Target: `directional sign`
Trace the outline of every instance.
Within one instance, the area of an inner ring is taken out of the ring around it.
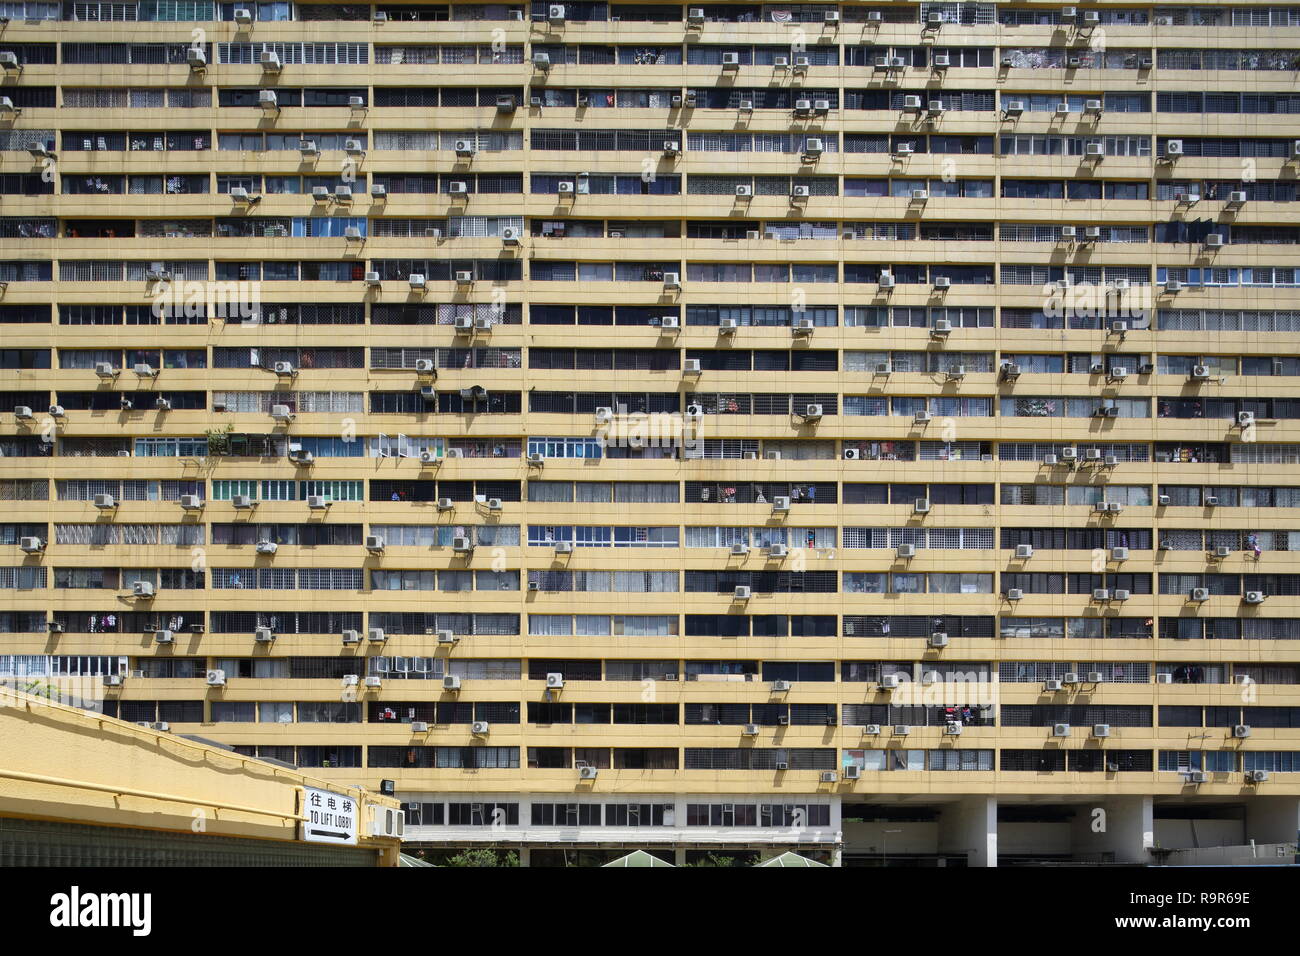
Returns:
[[[349,845],[357,845],[359,808],[354,798],[339,793],[311,788],[304,788],[303,823],[303,837],[304,841]]]

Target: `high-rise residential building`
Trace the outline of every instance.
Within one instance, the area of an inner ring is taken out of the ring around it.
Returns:
[[[1,0],[0,12],[0,676],[102,678],[105,711],[398,796],[414,846],[513,850],[531,865],[603,861],[640,846],[673,857],[792,849],[832,863],[990,865],[1027,860],[1158,862],[1180,847],[1294,842],[1300,823],[1300,565],[1300,442],[1299,5],[1126,3],[406,3]]]

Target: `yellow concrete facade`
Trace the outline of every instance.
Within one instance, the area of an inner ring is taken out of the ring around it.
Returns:
[[[333,782],[236,755],[223,748],[124,723],[51,700],[5,687],[0,688],[0,724],[4,727],[0,787],[0,818],[95,827],[101,832],[144,831],[241,839],[304,846],[301,827],[305,814],[304,787],[329,790],[357,801],[359,827],[357,848],[341,848],[345,855],[368,849],[373,855],[373,865],[396,865],[400,842],[396,837],[377,837],[372,834],[371,818],[397,807],[396,800],[353,787],[345,790]]]
[[[0,306],[48,308],[50,321],[0,323],[0,350],[50,351],[48,367],[4,367],[0,387],[13,395],[146,390],[203,392],[202,409],[68,410],[53,426],[39,402],[29,422],[0,407],[0,442],[54,436],[54,455],[5,457],[0,481],[48,483],[0,499],[0,525],[43,526],[44,551],[24,554],[15,529],[0,547],[0,566],[47,568],[47,586],[3,591],[5,610],[72,622],[94,613],[206,614],[206,628],[158,645],[152,628],[107,633],[8,626],[0,656],[126,658],[109,703],[202,701],[202,718],[169,726],[243,748],[355,747],[358,759],[309,771],[351,787],[392,779],[403,802],[668,800],[813,802],[867,804],[988,798],[1025,803],[1140,797],[1241,802],[1300,795],[1299,644],[1287,639],[1173,640],[1160,630],[1172,618],[1300,619],[1300,588],[1284,578],[1257,606],[1234,594],[1159,593],[1163,575],[1300,575],[1287,547],[1300,547],[1300,507],[1158,504],[1166,486],[1292,488],[1300,455],[1296,412],[1261,411],[1251,431],[1234,418],[1159,415],[1161,402],[1224,400],[1283,410],[1299,400],[1294,280],[1168,288],[1166,270],[1297,268],[1293,186],[1300,125],[1283,104],[1189,113],[1157,109],[1160,94],[1238,93],[1271,105],[1296,99],[1292,69],[1162,67],[1178,51],[1300,55],[1300,15],[1242,25],[1266,4],[1080,7],[1071,21],[1053,4],[960,4],[928,4],[752,5],[754,22],[722,22],[738,4],[708,4],[701,24],[686,5],[589,22],[450,7],[450,18],[402,22],[403,7],[366,8],[362,19],[148,22],[131,2],[133,22],[90,22],[13,16],[0,33],[0,49],[54,44],[59,59],[5,71],[3,182],[52,170],[51,194],[14,184],[0,198],[0,263],[52,262],[52,282],[9,277]],[[198,262],[211,282],[229,261],[357,263],[354,281],[261,281],[260,302],[361,305],[361,324],[71,324],[63,307],[150,304],[152,282],[67,280],[77,261]],[[838,414],[703,414],[699,437],[754,442],[755,456],[526,460],[529,438],[596,435],[592,414],[529,410],[530,395],[545,392],[670,394],[677,414],[702,395],[832,395]],[[994,725],[867,736],[842,708],[890,702],[878,680],[844,679],[848,662],[909,662],[992,674]],[[229,425],[235,434],[368,441],[382,435],[514,445],[511,457],[330,457],[302,467],[287,458],[141,453],[136,438],[198,437]],[[296,524],[518,526],[520,544],[477,547],[466,560],[444,545],[282,544],[272,557],[213,539],[215,524]],[[566,680],[555,704],[677,704],[676,723],[530,723],[527,705],[549,699],[529,661],[673,661],[677,680]],[[1012,310],[1043,310],[1054,268],[1084,277],[1139,270],[1132,294],[1151,292],[1151,327],[1013,327]],[[365,135],[350,204],[256,188],[251,209],[218,191],[225,176],[333,176],[348,163],[345,151],[217,149],[224,133]],[[322,216],[366,219],[365,238],[145,236],[148,221]],[[828,528],[832,543],[780,557],[685,545],[691,527]],[[414,393],[428,385],[452,394],[473,386],[521,396],[517,413],[371,412],[371,391]],[[1120,564],[1103,548],[1050,549],[1017,560],[1002,533],[1011,528],[1115,529],[1152,535]],[[56,569],[207,569],[202,589],[161,588],[145,602],[120,589],[56,587]],[[59,496],[60,481],[198,481],[205,507],[187,514],[175,500],[117,500],[109,510]],[[430,276],[422,293],[394,274],[361,282],[380,260],[517,260],[522,279],[460,283]],[[1145,708],[1149,716],[1098,740],[1077,720],[1069,739],[1054,738],[1050,717],[1007,727],[997,710],[1024,705]],[[520,716],[476,737],[467,721],[369,721],[372,702],[517,703]],[[378,657],[440,658],[432,675],[468,660],[520,661],[520,679],[466,678],[457,693],[432,678],[364,684]],[[687,722],[690,704],[832,705],[835,725],[763,725],[755,739],[738,724]],[[529,527],[674,527],[678,547],[577,547],[570,556],[529,541]],[[215,490],[223,482],[363,482],[360,497],[313,511],[302,495],[238,511]],[[1006,574],[1148,575],[1151,592],[1098,603],[1089,591],[1005,597]],[[687,615],[833,615],[833,637],[692,635]],[[364,569],[359,591],[215,588],[215,569]],[[528,571],[671,572],[677,588],[669,593],[529,591]],[[359,613],[359,644],[342,646],[338,630],[255,639],[253,627],[214,626],[218,613]],[[722,87],[836,94],[825,115],[685,106],[690,91]],[[213,410],[216,393],[353,392],[360,411],[301,411],[286,427],[262,412]],[[690,572],[832,572],[836,588],[820,593],[688,592]],[[365,63],[264,67],[222,61],[228,43],[360,44]],[[483,503],[373,500],[376,481],[516,483],[521,493],[492,512]],[[857,750],[990,750],[993,769],[843,772]],[[518,615],[516,633],[386,633],[382,644],[366,639],[378,613]],[[815,485],[838,495],[775,515],[770,504],[689,500],[689,482]],[[530,636],[531,617],[563,614],[669,616],[668,635]],[[74,45],[190,44],[200,28],[207,66],[67,63]],[[418,304],[506,304],[508,320],[467,334],[445,324],[371,324],[377,309]],[[351,658],[361,684],[293,676],[204,678],[225,659]],[[846,501],[849,484],[991,485],[987,503],[915,506]],[[682,151],[535,149],[535,130],[665,130]],[[1001,752],[1061,749],[1148,752],[1143,770],[1002,769]],[[673,502],[529,500],[528,482],[674,483]],[[56,524],[197,525],[195,544],[61,544]],[[460,591],[374,589],[372,571],[520,572],[516,589]],[[987,528],[992,547],[920,547],[910,560],[889,545],[852,546],[844,530]],[[828,352],[833,371],[684,370],[687,357],[717,351]],[[723,331],[692,313],[696,306],[830,309],[837,319],[798,336],[788,323]],[[144,379],[119,359],[111,379],[62,359],[79,350],[202,350],[207,368],[166,367]],[[754,747],[830,752],[814,768],[692,769],[688,750]],[[1198,784],[1161,765],[1161,752],[1280,752],[1267,782],[1246,783],[1242,758]],[[532,176],[637,176],[680,177],[680,195],[547,194]],[[218,349],[300,350],[365,349],[355,368],[218,367]],[[215,720],[219,704],[335,702],[360,701],[360,721]],[[1005,619],[1152,619],[1144,638],[1017,637]],[[378,90],[399,87],[511,89],[519,108],[385,106]],[[531,356],[561,348],[673,352],[663,370],[539,368]],[[682,326],[539,324],[531,315],[540,305],[661,308]],[[364,108],[219,106],[222,90],[362,89]],[[211,107],[68,107],[70,89],[211,90]],[[937,649],[927,636],[850,636],[848,620],[911,615],[983,620]],[[1148,676],[1045,689],[1043,680],[998,680],[1002,664],[1141,666]],[[847,587],[849,573],[992,575],[966,593],[868,593]],[[502,367],[379,368],[376,349],[517,349]],[[833,196],[692,193],[693,178],[754,175],[830,181]],[[681,276],[680,290],[655,281],[539,280],[545,263],[651,263]],[[682,107],[529,107],[544,90],[667,90]],[[75,178],[187,175],[208,179],[198,194],[67,194]],[[391,131],[522,135],[522,149],[380,149]],[[1146,402],[1145,416],[1001,414],[1015,397]],[[1235,738],[1233,725],[1162,726],[1161,707],[1270,708],[1270,723]],[[204,151],[77,150],[72,135],[204,133]],[[967,374],[853,367],[858,352],[974,355]],[[1003,68],[1002,57],[1039,49],[1083,56],[1121,50],[1154,66]],[[830,267],[836,281],[700,281],[702,265]],[[1012,179],[1131,185],[1146,198],[1015,198]],[[1169,531],[1274,535],[1257,558],[1241,542],[1220,560],[1202,548],[1154,546]],[[488,217],[485,236],[375,236],[380,221]],[[816,137],[836,145],[821,152],[690,147],[708,134]],[[420,766],[424,747],[516,749],[511,769]],[[381,49],[434,47],[503,49],[502,62],[381,63]],[[630,67],[617,51],[539,70],[533,52],[561,45],[596,51],[654,48],[681,62]],[[1111,517],[1063,499],[1077,487],[1141,486],[1147,497]],[[574,767],[529,767],[530,748],[614,749],[593,780]],[[1107,155],[1033,155],[1009,149],[1012,135],[1100,141]],[[1233,237],[1222,247],[1157,241],[1157,224],[1205,219]],[[1278,358],[1277,375],[1174,372],[1187,360]],[[1045,449],[1102,447],[1129,448],[1115,466],[1043,464]],[[1118,98],[1148,96],[1147,111],[1042,108],[1033,97]],[[1160,191],[1175,180],[1262,190],[1240,204],[1209,188],[1193,207]],[[448,180],[518,174],[523,191],[449,196]],[[935,399],[933,419],[845,412],[902,397]],[[870,138],[987,137],[906,155],[865,145]],[[779,662],[831,662],[835,678],[772,686]],[[694,662],[755,661],[755,680],[694,680]],[[858,442],[916,442],[916,460],[849,460]],[[371,194],[369,186],[401,175],[440,175],[440,192]],[[892,288],[847,277],[861,263],[923,270]],[[927,180],[928,199],[868,195],[863,180]],[[880,92],[919,91],[921,110],[845,106]],[[1079,240],[1012,241],[1007,229],[1077,224]],[[934,311],[905,327],[904,309],[987,311],[943,335]],[[1156,673],[1183,665],[1220,668],[1218,682],[1160,683]],[[1267,312],[1264,331],[1237,331],[1201,310]],[[995,281],[934,286],[944,266],[987,266]],[[1152,367],[1119,380],[1084,368],[1116,354]],[[542,237],[541,223],[595,220],[597,237]],[[927,114],[929,100],[964,92],[997,105]],[[853,239],[853,223],[913,227],[908,240]],[[1029,506],[1007,488],[1061,484],[1063,502]],[[639,747],[676,750],[673,769],[633,769]],[[141,677],[164,658],[197,660],[195,677]],[[935,67],[933,49],[973,50],[990,65]],[[747,50],[737,70],[695,62],[694,50]],[[919,237],[942,225],[989,228],[987,241]],[[1132,228],[1146,240],[1086,241],[1089,226]],[[129,237],[79,238],[97,220],[130,222]],[[952,180],[989,182],[988,196],[937,196]],[[825,224],[833,238],[771,238],[796,223]],[[752,224],[763,238],[699,236],[724,222]],[[27,152],[26,131],[53,130],[52,159]],[[70,451],[90,439],[130,439],[126,453]],[[770,47],[789,47],[790,69],[745,62]],[[988,399],[985,415],[947,415],[948,399]],[[17,221],[54,220],[55,239],[19,235]],[[1159,461],[1170,446],[1215,446],[1196,460]],[[810,457],[767,460],[766,451],[799,438]],[[57,107],[22,106],[28,88],[53,88]],[[499,217],[523,217],[520,242],[503,246]],[[852,310],[886,309],[883,327],[847,323]],[[873,58],[905,49],[913,67],[877,70]],[[1250,157],[1210,143],[1285,142]],[[1274,665],[1280,678],[1243,690],[1238,677]],[[1168,140],[1206,144],[1203,155],[1167,156]],[[376,746],[409,750],[396,767],[370,758]],[[1003,366],[1022,355],[1047,358],[1011,376]],[[803,51],[834,64],[794,68]],[[628,222],[669,237],[626,235]],[[437,843],[438,825],[412,829]]]

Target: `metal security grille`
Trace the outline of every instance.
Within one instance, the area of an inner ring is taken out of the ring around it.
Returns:
[[[141,866],[160,867],[226,866],[239,867],[362,867],[378,865],[378,852],[373,850],[191,834],[0,818],[0,866],[119,867]]]

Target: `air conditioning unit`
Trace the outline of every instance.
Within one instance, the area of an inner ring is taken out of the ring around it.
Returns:
[[[473,282],[474,276],[472,271],[455,271],[455,280],[458,285],[470,284]]]
[[[459,639],[451,629],[441,629],[437,631],[437,640],[439,644],[445,644],[449,645],[458,643]]]
[[[367,550],[371,552],[378,553],[383,552],[385,548],[385,542],[383,536],[373,535],[366,535],[364,541],[364,545]]]
[[[1015,557],[1018,559],[1026,559],[1032,557],[1034,553],[1033,546],[1029,544],[1023,544],[1015,546]]]
[[[579,768],[579,775],[580,779],[596,779],[598,775],[598,768],[588,765],[584,765]]]
[[[788,496],[774,496],[772,502],[772,509],[774,513],[789,512],[791,505],[791,498]]]
[[[426,287],[426,275],[416,273],[408,275],[408,283],[410,288],[414,290],[424,290]]]
[[[109,494],[95,494],[92,500],[94,507],[103,510],[116,508],[116,503],[114,497]]]
[[[1012,100],[1007,102],[1005,109],[1006,116],[1019,116],[1023,114],[1026,108],[1024,101],[1016,100]]]
[[[919,514],[928,514],[931,510],[931,501],[927,498],[918,498],[914,500],[914,513]]]
[[[292,422],[295,416],[288,406],[276,404],[271,406],[270,414],[273,419],[279,422]]]
[[[733,599],[739,601],[749,600],[752,595],[751,588],[748,586],[735,586],[733,593]]]
[[[739,197],[752,197],[753,193],[753,186],[741,184],[735,187],[735,195]]]
[[[1245,592],[1244,599],[1244,603],[1255,605],[1264,603],[1266,595],[1261,591],[1249,590]]]
[[[260,90],[258,96],[259,106],[265,109],[278,109],[277,95],[275,91],[267,90]]]
[[[411,721],[410,726],[411,733],[421,734],[419,733],[428,733],[430,729],[429,723],[425,721]]]
[[[1190,377],[1193,380],[1207,380],[1211,378],[1211,371],[1208,365],[1193,365]]]
[[[676,272],[664,272],[663,287],[666,289],[681,289],[680,274]]]
[[[926,189],[913,189],[911,192],[911,200],[923,202],[928,201],[929,195],[929,191]]]
[[[808,186],[804,185],[796,185],[792,187],[790,194],[792,198],[808,198],[810,195],[810,190]]]
[[[152,598],[154,595],[154,587],[152,583],[144,581],[138,581],[133,584],[132,591],[133,597],[140,598]]]
[[[1059,455],[1052,453],[1044,454],[1043,464],[1050,467],[1058,465],[1059,460]]]
[[[277,52],[264,50],[260,54],[259,61],[264,70],[271,72],[278,72],[283,65]]]
[[[368,688],[374,688],[376,689],[382,687],[382,678],[379,676],[368,676],[364,678],[364,686]]]
[[[1124,561],[1129,559],[1129,551],[1128,547],[1118,546],[1111,549],[1111,558],[1116,561]]]
[[[942,648],[948,646],[949,642],[949,635],[945,632],[932,632],[928,641],[928,646],[935,648]]]
[[[551,4],[548,8],[548,20],[552,23],[561,23],[565,22],[566,12],[565,6],[560,4]]]
[[[929,100],[928,105],[927,112],[931,114],[940,114],[946,111],[946,108],[941,100]]]
[[[703,8],[688,8],[687,19],[688,23],[703,23],[705,20],[705,12]]]
[[[381,285],[381,277],[379,272],[369,271],[364,273],[364,281],[367,286],[373,287],[377,287]]]
[[[875,23],[879,23],[883,22],[883,13],[880,11],[868,11],[866,18],[868,22]]]
[[[1023,599],[1024,593],[1023,589],[1019,588],[1008,588],[1005,593],[1006,599],[1010,601],[1018,601]]]
[[[724,69],[736,69],[739,65],[739,54],[734,52],[724,52],[722,55],[722,65]]]
[[[1233,727],[1233,738],[1243,739],[1251,736],[1251,727],[1248,725],[1240,724]]]
[[[1095,25],[1100,23],[1100,12],[1096,11],[1086,11],[1083,15],[1083,23],[1086,25]]]
[[[1213,233],[1205,235],[1204,244],[1206,248],[1222,248],[1225,243],[1224,235],[1219,233]]]
[[[905,95],[903,99],[903,110],[918,112],[922,109],[922,98],[918,95]]]
[[[254,507],[253,499],[248,495],[235,495],[231,497],[232,506],[237,509],[249,509]]]
[[[546,674],[545,682],[548,689],[563,689],[565,682],[563,674],[558,672],[551,672]]]
[[[468,536],[457,536],[452,538],[452,548],[454,552],[461,553],[467,553],[473,550],[472,544]]]
[[[310,495],[306,498],[309,509],[317,510],[329,508],[331,503],[324,495]]]
[[[829,113],[830,105],[830,101],[827,99],[814,99],[812,107],[814,112],[821,114]]]
[[[1085,150],[1085,155],[1091,157],[1100,157],[1104,155],[1104,148],[1102,144],[1098,143],[1091,143],[1086,145]]]
[[[747,736],[757,736],[760,732],[760,726],[755,723],[748,723],[743,725],[742,730],[742,735]]]
[[[352,629],[346,629],[342,631],[342,643],[345,645],[353,645],[360,643],[360,636],[359,631]]]
[[[931,330],[931,335],[947,335],[951,333],[953,329],[951,320],[947,319],[936,319]],[[948,287],[949,281],[946,277],[935,277],[934,284],[936,288],[944,288]]]
[[[275,635],[271,628],[267,627],[256,627],[254,634],[254,638],[256,642],[265,643],[273,642],[275,639]]]
[[[1060,116],[1068,116],[1070,112],[1070,106],[1066,103],[1058,103],[1055,108],[1055,115]]]
[[[1111,598],[1111,591],[1108,589],[1100,588],[1092,590],[1092,600],[1099,602],[1108,602]]]
[[[908,543],[898,544],[896,551],[896,556],[901,559],[907,559],[915,557],[916,551],[916,545]]]
[[[22,537],[20,540],[20,547],[23,552],[28,553],[38,553],[43,551],[45,547],[44,541],[38,537]]]
[[[1070,725],[1067,723],[1057,723],[1052,725],[1052,737],[1070,737]]]
[[[887,272],[881,272],[878,279],[878,287],[881,289],[893,289],[896,284],[896,280],[894,276]]]
[[[123,686],[123,677],[120,675],[113,674],[115,675],[106,675],[102,678],[104,687],[119,687]]]
[[[1189,594],[1189,600],[1196,602],[1200,602],[1207,601],[1210,596],[1210,592],[1208,588],[1202,587],[1193,587]]]
[[[820,156],[824,150],[824,141],[820,138],[808,138],[804,147],[804,154],[808,156]]]
[[[461,687],[461,677],[453,675],[445,675],[442,684],[444,690],[458,691]]]
[[[788,546],[782,543],[776,543],[766,547],[766,552],[768,556],[772,557],[785,558],[788,554]]]
[[[894,725],[892,728],[892,732],[894,736],[906,736],[910,734],[910,725]]]
[[[419,458],[421,464],[428,465],[439,465],[440,461],[436,453],[432,451],[427,450],[420,453]],[[448,457],[454,458],[462,456],[454,453],[459,449],[448,449]]]
[[[360,681],[360,676],[356,674],[345,674],[342,678],[342,686],[347,687],[354,687],[359,685]]]
[[[490,723],[487,721],[473,721],[471,724],[471,734],[475,736],[487,736],[490,732]]]
[[[932,414],[927,410],[916,411],[913,417],[913,424],[928,424],[932,418]]]

